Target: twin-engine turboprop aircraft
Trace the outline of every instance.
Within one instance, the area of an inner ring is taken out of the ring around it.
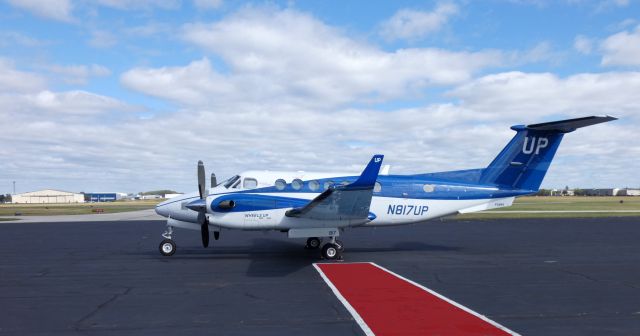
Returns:
[[[306,248],[320,249],[323,237],[329,239],[322,247],[322,256],[327,259],[340,258],[344,245],[337,238],[346,228],[410,224],[459,213],[467,213],[502,207],[510,206],[516,197],[537,192],[564,135],[579,128],[617,119],[609,116],[592,116],[581,118],[537,124],[511,126],[516,135],[486,168],[412,175],[379,175],[384,155],[374,155],[360,175],[333,173],[247,171],[218,184],[213,181],[209,191],[205,185],[205,174],[202,162],[198,162],[198,192],[184,195],[160,203],[156,208],[157,213],[168,218],[166,230],[159,248],[162,255],[171,256],[177,249],[172,237],[173,227],[200,230],[204,247],[208,247],[210,231],[218,240],[221,229],[258,230],[278,230],[287,233],[289,238],[307,238]]]

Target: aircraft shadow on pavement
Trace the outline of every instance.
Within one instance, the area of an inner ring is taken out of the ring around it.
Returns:
[[[420,251],[459,251],[462,249],[460,247],[440,245],[436,245],[428,244],[422,242],[416,241],[409,241],[407,242],[399,242],[395,243],[391,246],[382,246],[360,247],[356,246],[352,247],[348,247],[348,252],[369,252],[373,253],[378,252],[397,252]]]
[[[284,240],[264,238],[251,239],[251,246],[217,246],[205,249],[200,247],[181,247],[174,256],[168,257],[157,256],[168,261],[173,259],[186,260],[190,259],[235,260],[247,260],[249,264],[246,275],[250,277],[281,277],[295,272],[305,267],[309,267],[314,263],[322,261],[319,250],[308,250],[299,242],[289,242]],[[411,241],[407,242],[397,242],[390,246],[352,247],[346,247],[345,256],[348,262],[349,253],[372,253],[381,252],[385,253],[394,252],[427,251],[460,251],[459,247],[426,244],[422,242]],[[363,259],[361,254],[358,259]]]
[[[158,257],[170,261],[173,259],[186,260],[201,259],[222,260],[247,260],[249,264],[246,275],[252,277],[281,277],[295,272],[316,262],[320,261],[319,251],[304,249],[304,245],[297,242],[289,242],[276,239],[261,238],[251,239],[251,246],[216,246],[206,249],[201,247],[191,246],[181,247],[172,257],[163,257],[158,255]]]

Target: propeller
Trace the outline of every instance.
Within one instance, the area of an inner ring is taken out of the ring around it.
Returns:
[[[205,183],[205,170],[204,165],[202,161],[198,161],[197,171],[198,179],[198,189],[200,198],[199,203],[205,206],[200,206],[197,211],[198,211],[198,216],[197,218],[198,222],[201,226],[201,234],[203,247],[208,247],[209,243],[209,236],[208,221],[206,215],[206,197],[208,193]]]
[[[217,187],[215,186],[219,185],[217,183],[217,179],[215,174],[213,173],[211,173],[211,186],[210,184],[211,188]]]

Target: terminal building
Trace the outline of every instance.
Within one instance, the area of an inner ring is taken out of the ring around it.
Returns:
[[[636,189],[624,188],[625,189],[617,188],[601,188],[597,189],[585,189],[585,195],[590,196],[640,196],[640,189]]]
[[[35,191],[11,195],[12,203],[23,204],[32,204],[55,203],[85,203],[84,194],[50,189]]]

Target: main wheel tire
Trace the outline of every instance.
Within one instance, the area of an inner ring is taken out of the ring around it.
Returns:
[[[172,240],[168,239],[165,239],[160,243],[159,248],[160,253],[164,256],[170,256],[174,254],[176,250],[176,245]]]
[[[322,251],[322,255],[325,259],[330,260],[335,260],[339,258],[340,256],[340,251],[337,245],[330,243],[328,243],[323,246]]]
[[[312,238],[308,238],[306,245],[307,248],[310,249],[318,249],[320,246],[321,242],[319,238],[315,237],[310,237]]]

